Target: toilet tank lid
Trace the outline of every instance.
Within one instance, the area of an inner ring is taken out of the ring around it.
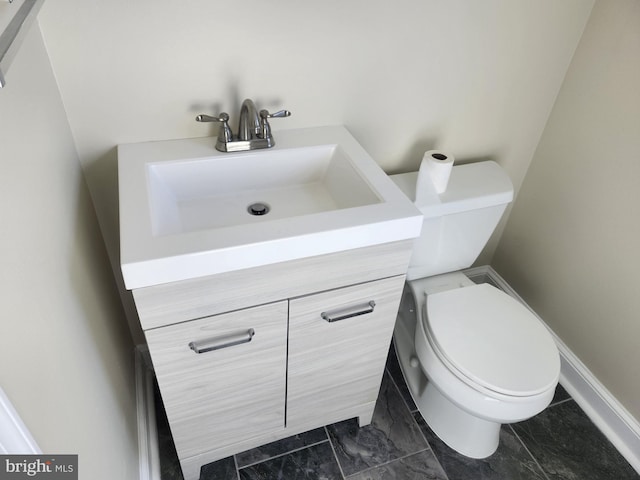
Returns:
[[[444,193],[438,194],[430,183],[423,185],[424,192],[422,204],[416,204],[426,218],[447,215],[476,209],[509,204],[513,198],[513,186],[509,177],[503,169],[494,161],[483,161],[481,162],[459,165],[455,165],[452,169],[448,185]],[[390,176],[409,198],[415,201],[416,191],[417,171],[406,174],[394,175]]]

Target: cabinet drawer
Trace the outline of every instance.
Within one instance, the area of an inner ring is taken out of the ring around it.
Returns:
[[[284,413],[286,377],[287,301],[276,303],[182,323],[145,332],[153,363],[178,455],[182,459],[196,455],[267,432],[284,429]]]
[[[376,401],[397,312],[405,276],[397,276],[386,279],[290,300],[289,314],[289,354],[288,373],[287,426],[293,426],[310,423],[323,424],[341,419],[355,407]]]

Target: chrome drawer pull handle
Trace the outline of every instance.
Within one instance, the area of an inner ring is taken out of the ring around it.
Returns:
[[[368,314],[373,312],[376,304],[373,300],[367,303],[343,309],[330,312],[322,312],[321,317],[328,322],[334,322],[362,315]]]
[[[189,343],[188,347],[198,354],[204,353],[225,348],[250,342],[252,339],[255,333],[254,329],[250,329],[242,333],[236,333],[207,339],[199,341],[193,341]]]

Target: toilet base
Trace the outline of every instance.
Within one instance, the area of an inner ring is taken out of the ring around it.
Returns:
[[[424,419],[434,433],[447,445],[461,454],[476,459],[485,458],[493,454],[498,447],[501,424],[485,420],[469,414],[449,400],[436,388],[432,382],[428,382],[421,395],[416,398],[418,408]]]
[[[451,402],[439,392],[435,385],[426,378],[419,365],[414,348],[412,330],[415,330],[415,317],[409,316],[402,306],[394,332],[394,344],[401,370],[412,397],[421,414],[434,433],[446,444],[460,453],[473,458],[484,458],[494,453],[498,446],[501,423],[491,422],[472,415],[461,409]]]

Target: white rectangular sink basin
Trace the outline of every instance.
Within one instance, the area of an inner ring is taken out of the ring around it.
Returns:
[[[121,265],[126,287],[132,289],[335,252],[413,238],[420,234],[422,215],[343,126],[275,131],[276,144],[273,148],[246,152],[222,153],[214,149],[215,140],[211,137],[118,145],[120,215]]]
[[[305,148],[294,148],[283,150],[264,149],[259,155],[253,152],[187,161],[149,163],[147,167],[150,209],[153,235],[158,236],[268,221],[378,203],[382,201],[355,168],[349,158],[339,145],[321,145]]]

